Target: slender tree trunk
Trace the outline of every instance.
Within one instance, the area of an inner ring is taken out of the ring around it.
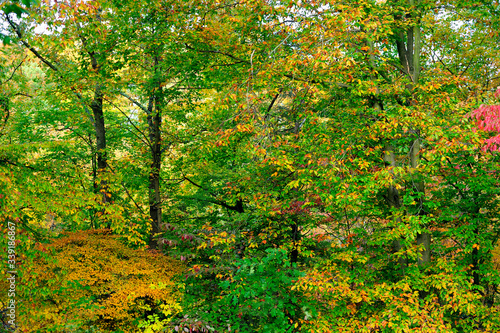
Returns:
[[[417,245],[423,248],[419,254],[417,261],[419,266],[423,266],[431,261],[431,253],[430,249],[431,237],[430,233],[425,232],[417,234]],[[413,182],[412,186],[414,190],[419,196],[417,203],[417,209],[416,215],[424,215],[423,205],[424,183],[418,180]],[[412,170],[418,168],[419,154],[421,147],[420,139],[416,138],[410,150],[410,158]]]
[[[421,41],[421,34],[419,25],[415,25],[412,29],[409,29],[408,34],[410,36],[413,43],[412,48],[408,50],[408,58],[412,57],[412,65],[410,69],[414,84],[418,83],[420,75],[420,63]],[[423,250],[418,259],[418,264],[421,266],[431,262],[431,234],[427,232],[417,234],[417,245],[423,245]],[[410,151],[411,161],[411,168],[416,169],[418,165],[420,157],[421,142],[418,137],[413,143]],[[415,183],[414,187],[420,196],[418,200],[419,209],[417,213],[419,215],[423,215],[426,213],[423,209],[423,199],[425,192],[425,186],[423,182],[419,181]],[[415,0],[410,0],[410,5],[415,6]]]
[[[99,191],[101,194],[103,206],[107,204],[111,195],[108,188],[108,183],[106,179],[107,165],[107,151],[106,132],[103,105],[104,95],[101,84],[97,83],[94,88],[94,96],[90,106],[92,111],[94,128],[95,129],[96,145],[97,167],[97,175],[99,186]],[[82,42],[90,58],[92,69],[98,74],[102,66],[98,61],[96,52],[89,47],[88,47],[86,39],[82,37]],[[111,228],[111,222],[104,217],[104,222],[107,228]],[[104,206],[98,213],[100,218],[106,214]]]
[[[99,192],[99,186],[97,180],[97,155],[95,151],[94,144],[92,137],[93,136],[89,134],[89,140],[91,152],[91,159],[92,175],[93,193],[97,195]],[[96,210],[92,207],[91,214],[91,228],[95,229],[97,227],[97,223]]]
[[[292,224],[291,229],[293,245],[293,249],[292,249],[290,257],[290,261],[292,264],[298,262],[298,256],[299,252],[297,246],[297,242],[299,242],[301,238],[301,235],[298,223],[296,220],[299,217],[294,217],[294,224]]]
[[[103,111],[103,94],[100,87],[96,87],[94,91],[94,98],[91,104],[94,120],[94,124],[96,139],[97,172],[100,177],[99,190],[102,194],[102,203],[104,204],[107,202],[110,195],[108,192],[108,186],[104,176],[107,170],[106,133],[104,116]]]
[[[293,214],[291,217],[293,223],[291,226],[291,228],[292,250],[290,254],[290,261],[292,264],[298,262],[298,258],[299,252],[297,243],[299,242],[302,237],[301,232],[299,226],[299,216]],[[300,118],[295,122],[294,133],[297,139],[300,132],[301,123],[300,125]],[[299,197],[299,188],[294,186],[293,191],[297,194],[296,197]]]
[[[161,193],[160,188],[160,181],[161,159],[161,151],[157,150],[162,146],[157,142],[154,146],[152,153],[153,157],[151,164],[151,168],[149,178],[149,206],[150,216],[152,223],[151,236],[150,234],[149,244],[150,248],[156,248],[157,245],[154,236],[158,233],[160,229],[159,227],[162,221]]]
[[[153,249],[157,248],[157,242],[154,236],[159,233],[162,220],[161,193],[160,182],[160,177],[162,154],[161,120],[161,110],[162,106],[161,93],[161,87],[158,83],[158,85],[149,101],[147,118],[149,131],[149,136],[151,148],[151,159],[149,181],[149,208],[152,225],[149,241],[149,246]],[[158,57],[155,57],[155,73],[159,63]]]
[[[401,206],[399,192],[394,186],[390,186],[388,189],[385,197],[387,205],[392,208],[398,208]],[[394,152],[394,148],[391,144],[387,143],[384,148],[384,161],[387,166],[393,168],[396,166],[396,160]],[[373,41],[367,39],[367,45],[370,49],[369,58],[370,65],[374,71],[376,67],[376,62],[373,50],[374,50],[374,46]],[[395,239],[392,244],[392,251],[395,253],[402,251],[402,239]],[[403,275],[404,275],[408,262],[406,257],[401,257],[397,260]],[[379,112],[383,110],[383,104],[378,98],[374,101],[373,108]],[[377,78],[371,73],[371,80],[375,83]],[[377,98],[380,92],[377,86],[376,94]],[[398,217],[395,222],[401,222]],[[398,42],[398,51],[400,46]]]
[[[386,201],[389,207],[397,208],[401,207],[399,192],[393,185],[388,187],[386,197]],[[394,148],[390,144],[386,144],[384,148],[384,162],[393,169],[396,165],[396,161],[394,152]],[[404,275],[408,262],[406,257],[401,256],[398,260],[399,265],[402,273]],[[397,239],[393,241],[392,247],[394,253],[401,251],[402,247],[402,243],[401,239]],[[401,221],[398,217],[395,222],[399,222]]]
[[[421,67],[420,66],[421,40],[420,26],[416,24],[405,32],[400,32],[397,47],[399,58],[403,69],[409,78],[411,83],[407,85],[408,90],[412,91],[419,80]],[[423,247],[418,259],[418,265],[421,266],[431,262],[431,234],[427,232],[417,234],[417,245]],[[420,158],[419,154],[421,149],[421,143],[418,129],[416,130],[417,138],[412,143],[410,147],[410,160],[412,172],[415,176],[415,170],[418,166]],[[425,191],[425,185],[421,180],[415,180],[411,186],[414,191],[419,197],[417,200],[418,209],[415,215],[424,215],[423,204],[423,199]],[[413,7],[418,4],[419,0],[409,0],[409,5]],[[416,103],[410,100],[409,105]]]
[[[150,248],[156,248],[157,243],[154,237],[160,230],[159,226],[160,226],[162,219],[161,199],[160,192],[160,177],[159,173],[160,163],[155,161],[151,165],[153,170],[150,174],[149,181],[149,205],[150,217],[152,221],[152,228],[149,243]]]

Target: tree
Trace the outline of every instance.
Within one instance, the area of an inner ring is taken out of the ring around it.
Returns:
[[[30,51],[43,63],[49,68],[53,76],[61,85],[70,100],[76,100],[94,129],[95,147],[91,139],[87,142],[91,145],[92,154],[96,156],[91,159],[95,164],[92,168],[97,171],[94,174],[94,188],[102,194],[102,203],[105,204],[111,195],[107,192],[107,184],[104,176],[98,177],[98,174],[105,174],[107,166],[106,137],[106,131],[103,106],[104,92],[103,80],[109,77],[112,66],[106,58],[106,52],[109,52],[110,40],[91,41],[88,36],[101,36],[105,25],[105,19],[92,4],[75,3],[70,5],[64,4],[55,4],[51,7],[41,7],[34,19],[49,22],[51,35],[33,36],[11,17],[8,12],[4,14],[4,18],[8,23],[20,44]],[[66,58],[60,58],[68,42],[77,47],[76,54],[67,54]],[[46,38],[53,38],[57,34],[62,43],[56,44],[49,43]],[[94,16],[83,15],[85,9]],[[89,72],[81,73],[81,68],[87,68]],[[81,81],[82,75],[86,76],[85,80]],[[81,82],[85,82],[86,86],[81,86]],[[66,18],[72,16],[72,21]],[[52,60],[51,55],[56,55]],[[91,95],[86,95],[89,90]],[[76,63],[73,58],[77,58]]]
[[[311,325],[325,325],[324,329],[350,328],[354,331],[371,323],[379,328],[386,327],[388,313],[398,308],[397,304],[376,298],[380,305],[373,308],[371,301],[359,301],[360,295],[371,294],[386,282],[395,287],[394,295],[386,288],[381,297],[393,299],[406,288],[416,292],[434,319],[439,317],[435,300],[454,299],[452,293],[443,296],[433,281],[444,268],[451,284],[457,285],[472,277],[474,282],[456,293],[477,306],[489,296],[475,292],[476,288],[489,288],[484,282],[491,279],[481,265],[486,262],[496,235],[496,225],[489,214],[496,206],[495,179],[485,180],[495,160],[478,158],[466,172],[470,175],[485,167],[479,176],[469,178],[471,187],[481,183],[488,188],[484,193],[469,192],[482,211],[478,227],[462,240],[469,245],[455,245],[449,248],[450,257],[441,255],[442,245],[457,236],[458,224],[443,231],[442,222],[450,218],[448,206],[458,215],[473,213],[459,210],[452,193],[457,194],[457,183],[449,177],[448,169],[471,163],[471,152],[477,148],[478,136],[470,135],[470,124],[463,120],[474,94],[469,88],[474,84],[494,79],[494,70],[485,77],[477,74],[478,53],[455,47],[458,41],[467,41],[471,46],[492,36],[497,22],[474,8],[480,3],[450,3],[443,7],[417,2],[362,2],[335,4],[298,3],[293,1],[286,4],[215,7],[212,21],[206,19],[205,31],[211,34],[202,50],[237,62],[213,75],[216,79],[232,69],[245,66],[248,75],[234,76],[220,108],[211,145],[204,141],[195,156],[199,176],[190,176],[191,184],[218,218],[214,219],[200,213],[192,217],[206,222],[199,245],[200,251],[192,286],[204,275],[206,280],[231,279],[231,259],[238,256],[258,256],[268,245],[287,248],[291,258],[305,265],[322,263],[331,270],[312,269],[305,281],[317,274],[319,285],[304,282],[304,288],[318,288],[318,306],[323,308],[324,321],[316,321]],[[487,305],[483,310],[490,322],[478,326],[449,312],[443,312],[445,321],[435,321],[436,328],[468,329],[495,324],[495,310]],[[334,276],[342,276],[346,283],[337,285],[334,299],[344,299],[334,311],[321,300]],[[318,226],[326,229],[331,242],[323,254],[309,237]],[[414,318],[416,310],[408,313],[411,319],[393,319],[390,323],[404,329],[427,324]],[[236,44],[231,34],[219,32],[226,22],[236,31],[245,31],[245,37]],[[238,199],[244,206],[243,214],[231,214],[229,209]],[[462,246],[472,251],[463,262],[456,255]],[[468,19],[465,29],[456,29],[454,25],[464,14]],[[476,268],[465,275],[456,272],[470,262]],[[225,293],[208,282],[204,290]],[[452,62],[456,69],[450,81],[449,67]],[[440,25],[436,12],[447,17]],[[359,314],[359,321],[351,322],[353,314]],[[342,293],[347,285],[354,294]],[[482,255],[476,251],[478,246],[485,249]],[[193,312],[199,314],[207,310],[199,309]],[[491,65],[498,60],[492,55]],[[215,263],[219,270],[209,268]]]

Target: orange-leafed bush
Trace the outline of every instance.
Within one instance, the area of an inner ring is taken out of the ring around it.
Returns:
[[[358,280],[358,274],[363,273],[360,265],[370,265],[366,256],[354,253],[335,255],[335,260],[321,268],[309,270],[306,275],[299,279],[293,289],[301,290],[305,296],[316,302],[315,307],[317,315],[306,321],[299,320],[304,332],[350,332],[354,333],[365,332],[484,332],[499,332],[499,317],[500,311],[499,307],[490,307],[482,302],[482,295],[475,290],[471,279],[465,274],[461,274],[452,262],[437,258],[435,267],[428,267],[423,273],[415,269],[404,278],[396,281],[380,281],[375,274],[371,279],[367,274]],[[350,264],[346,268],[345,263]]]
[[[25,297],[23,314],[20,319],[21,332],[87,332],[91,331],[108,332],[135,332],[139,331],[152,332],[160,331],[180,309],[178,304],[179,294],[174,288],[173,278],[182,268],[180,263],[155,252],[131,249],[122,244],[109,230],[94,230],[76,233],[69,233],[45,246],[39,245],[43,254],[36,261],[29,278],[34,281],[35,288]]]

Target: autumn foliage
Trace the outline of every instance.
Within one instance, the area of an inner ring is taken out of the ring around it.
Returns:
[[[183,270],[179,262],[165,257],[159,253],[142,250],[133,250],[122,244],[109,230],[102,229],[85,232],[68,233],[48,244],[37,244],[40,253],[29,273],[31,291],[23,297],[22,317],[19,322],[21,332],[59,332],[78,328],[106,332],[135,332],[139,331],[156,332],[167,325],[171,318],[181,310],[178,302],[179,294],[173,283],[175,275]]]
[[[47,332],[264,332],[500,332],[499,214],[500,210],[500,54],[498,48],[500,9],[498,1],[466,0],[309,0],[157,0],[76,0],[54,1],[13,0],[0,3],[0,111],[0,198],[2,229],[9,233],[8,223],[16,223],[16,264],[19,268],[18,323],[20,330]]]
[[[475,118],[477,128],[484,131],[492,134],[492,136],[486,139],[484,148],[497,151],[500,149],[500,105],[481,105],[478,109],[474,110],[470,115]],[[494,95],[497,99],[500,98],[500,87]]]

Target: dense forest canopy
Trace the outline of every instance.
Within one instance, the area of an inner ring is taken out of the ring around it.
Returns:
[[[9,0],[0,2],[0,196],[2,239],[2,267],[0,309],[1,332],[500,332],[500,249],[498,245],[500,219],[500,2],[476,0],[282,0],[160,0],[152,2],[141,0]]]

